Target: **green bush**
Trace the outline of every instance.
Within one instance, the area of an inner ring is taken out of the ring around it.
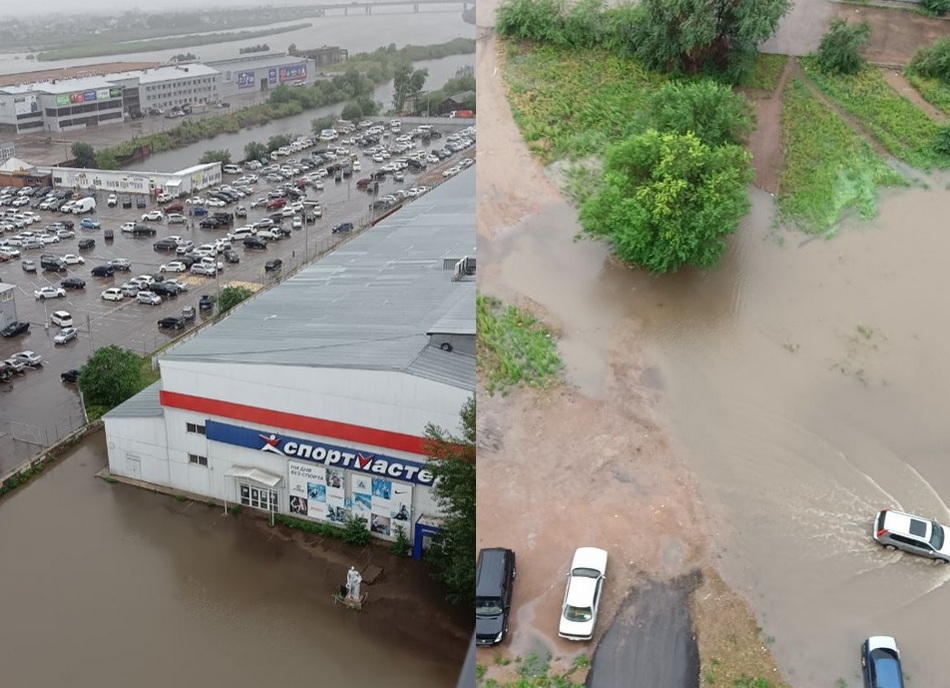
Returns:
[[[933,14],[938,15],[943,15],[950,11],[950,0],[922,0],[921,4],[924,9]]]
[[[913,57],[907,68],[908,72],[919,76],[938,79],[944,82],[950,82],[950,38],[938,38],[932,45],[920,49]]]
[[[934,147],[935,151],[941,154],[950,155],[950,123],[944,123],[939,127]]]
[[[708,146],[743,143],[754,128],[754,114],[751,106],[747,100],[727,87],[709,79],[692,82],[671,81],[659,87],[648,100],[647,116],[650,120],[649,127],[662,132],[672,132],[684,135],[690,131]]]
[[[502,35],[514,39],[553,43],[559,45],[564,45],[563,14],[563,3],[558,0],[505,0],[498,8],[496,16],[496,30]]]
[[[367,528],[367,524],[366,519],[355,515],[350,515],[345,520],[342,539],[349,544],[362,546],[368,544],[372,538],[371,534]]]
[[[395,526],[395,534],[396,538],[389,548],[390,553],[399,556],[408,556],[411,544],[405,529],[401,526]]]
[[[855,74],[861,70],[866,62],[860,53],[869,40],[871,29],[870,24],[866,21],[856,25],[848,25],[846,21],[839,19],[833,22],[828,30],[822,37],[817,56],[817,63],[820,70],[829,74]]]

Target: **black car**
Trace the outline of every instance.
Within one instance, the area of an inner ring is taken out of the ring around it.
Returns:
[[[503,548],[486,548],[479,552],[476,567],[475,641],[477,645],[492,645],[502,642],[508,630],[508,620],[512,598],[513,584],[517,574],[515,551]]]
[[[95,247],[95,240],[91,238],[83,238],[78,243],[78,248],[81,250],[86,250],[91,249]]]
[[[173,251],[177,249],[178,244],[176,240],[167,238],[162,238],[164,239],[160,239],[153,244],[153,249],[156,251]]]
[[[80,278],[76,277],[70,277],[62,280],[60,284],[62,288],[67,289],[84,289],[86,282]]]
[[[140,224],[136,224],[133,228],[131,233],[133,237],[148,236],[156,236],[157,230],[153,227],[149,226]]]
[[[223,225],[221,221],[214,217],[207,217],[199,222],[199,227],[206,229],[217,229]]]
[[[273,271],[281,269],[282,265],[282,260],[278,258],[266,262],[264,266],[265,271]]]
[[[0,332],[0,337],[9,338],[23,334],[29,331],[30,325],[28,322],[15,321],[11,323]]]
[[[128,209],[132,208],[133,203],[131,197],[127,196],[122,198],[122,206],[124,209]]]
[[[146,201],[144,197],[138,197],[136,200],[136,207],[140,209],[143,209],[147,207],[147,205]]]
[[[158,327],[161,329],[173,329],[177,330],[184,329],[186,325],[184,318],[171,316],[169,317],[165,317],[158,320]]]
[[[352,231],[354,228],[353,222],[345,222],[334,226],[331,233],[343,233]]]
[[[182,313],[181,318],[186,322],[190,321],[194,321],[196,317],[196,312],[194,306],[187,306],[182,309]]]
[[[894,638],[886,636],[874,636],[869,638],[862,644],[861,653],[862,672],[865,688],[904,688],[899,649]]]
[[[240,259],[239,255],[231,249],[226,249],[223,253],[224,260],[228,263],[239,263]]]
[[[114,275],[115,269],[112,265],[100,265],[92,268],[91,273],[93,276],[100,277],[111,277]]]
[[[177,284],[162,282],[156,282],[149,286],[149,290],[160,296],[176,296],[181,292],[181,288]]]
[[[243,238],[242,244],[245,248],[262,249],[267,249],[267,244],[265,240],[261,238],[254,236]]]
[[[65,229],[72,230],[75,228],[74,222],[72,220],[68,219],[62,219],[64,220],[60,220],[60,221],[63,225]]]
[[[281,226],[277,226],[271,229],[276,232],[280,235],[284,237],[291,237],[292,233],[291,229]]]
[[[199,309],[203,311],[212,310],[214,306],[215,302],[215,296],[208,294],[201,296],[199,300]]]
[[[69,383],[77,383],[80,373],[79,369],[71,369],[61,373],[61,381]]]
[[[229,224],[233,223],[234,219],[234,213],[218,212],[213,213],[212,217],[217,220],[223,224]]]

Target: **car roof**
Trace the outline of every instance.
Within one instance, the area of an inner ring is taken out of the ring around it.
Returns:
[[[883,528],[891,532],[925,540],[929,540],[932,532],[932,524],[930,520],[904,512],[891,510],[886,510],[884,519]]]
[[[594,547],[582,547],[575,550],[571,566],[571,570],[579,568],[593,568],[603,573],[605,573],[608,555],[606,551],[602,549]]]
[[[586,607],[591,605],[597,584],[598,579],[586,577],[571,577],[566,598],[566,604],[575,607]]]

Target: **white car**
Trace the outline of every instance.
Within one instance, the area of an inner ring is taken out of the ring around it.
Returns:
[[[109,288],[101,293],[101,299],[109,301],[121,301],[125,298],[120,288]]]
[[[62,260],[68,265],[82,265],[86,262],[83,257],[73,254],[67,254],[62,257]]]
[[[4,255],[10,259],[19,257],[21,255],[20,251],[12,246],[4,246],[0,248],[0,254]]]
[[[164,214],[159,210],[154,210],[146,213],[142,215],[142,221],[162,221],[164,218]]]
[[[172,213],[167,216],[166,220],[169,225],[174,224],[185,224],[187,221],[185,216],[177,213]]]
[[[608,555],[605,550],[593,547],[582,547],[575,551],[568,577],[559,626],[558,635],[569,640],[588,640],[592,639],[603,589]]]
[[[66,289],[47,286],[34,291],[34,295],[37,299],[60,298],[66,297]]]
[[[299,216],[293,218],[291,225],[292,229],[301,229],[303,226],[303,222]]]
[[[54,338],[54,345],[64,344],[78,337],[78,329],[71,327],[65,327]]]
[[[120,227],[120,231],[129,233],[133,231],[136,225],[136,222],[124,222]]]
[[[217,272],[215,265],[198,262],[193,264],[190,269],[191,274],[210,276],[215,276]]]
[[[159,269],[160,273],[171,272],[176,273],[185,272],[187,268],[184,262],[178,261],[173,261],[166,264],[161,265]]]
[[[188,291],[189,285],[183,281],[178,279],[164,279],[164,284],[177,286],[181,291]]]
[[[203,205],[206,200],[201,197],[195,196],[197,197],[191,197],[184,202],[189,205]]]
[[[108,196],[107,203],[108,207],[114,207],[118,204],[118,200],[117,195],[113,193]],[[42,209],[42,204],[41,207]]]
[[[150,291],[140,291],[137,295],[136,299],[138,303],[141,303],[154,306],[162,304],[162,298],[158,295]]]
[[[224,208],[227,204],[223,201],[219,199],[215,198],[209,198],[206,203],[209,207]]]
[[[165,203],[171,201],[174,197],[170,194],[163,192],[156,197],[157,202],[161,203]]]
[[[39,367],[42,363],[42,356],[30,350],[26,350],[14,354],[11,358],[16,361],[18,361],[30,367]]]

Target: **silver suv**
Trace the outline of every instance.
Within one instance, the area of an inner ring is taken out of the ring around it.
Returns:
[[[950,563],[950,541],[946,536],[946,529],[935,521],[895,510],[882,510],[877,514],[874,524],[873,539],[889,550],[899,549],[914,554],[934,559],[946,563]]]

